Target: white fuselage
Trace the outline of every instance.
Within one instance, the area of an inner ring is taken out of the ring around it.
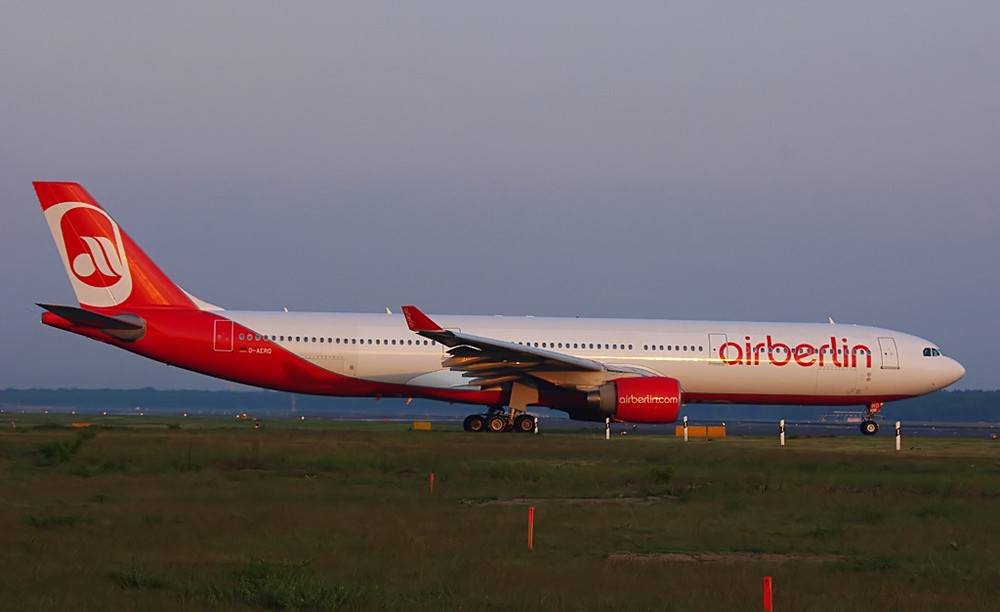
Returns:
[[[611,368],[679,379],[687,401],[746,401],[804,403],[864,404],[872,397],[898,398],[925,394],[944,387],[963,376],[963,366],[943,355],[933,343],[905,333],[866,326],[827,324],[601,319],[535,317],[434,315],[434,320],[447,329],[593,360]],[[226,316],[261,335],[261,341],[273,342],[326,371],[371,382],[441,389],[468,389],[466,377],[441,366],[445,348],[410,331],[402,315],[298,313],[225,311]]]

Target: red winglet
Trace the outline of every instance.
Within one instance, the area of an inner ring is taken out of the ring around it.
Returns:
[[[441,327],[435,323],[415,306],[410,305],[406,306],[402,306],[402,310],[410,330],[415,332],[424,331],[444,331]]]

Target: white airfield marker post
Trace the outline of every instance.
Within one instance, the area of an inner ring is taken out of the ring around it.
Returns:
[[[780,445],[783,446],[785,445],[785,421],[783,418],[780,422]]]
[[[684,442],[688,442],[688,417],[685,415],[683,418],[683,438]]]
[[[606,418],[606,440],[610,440],[610,418]]]
[[[895,425],[895,445],[896,451],[901,451],[901,424],[898,420]]]

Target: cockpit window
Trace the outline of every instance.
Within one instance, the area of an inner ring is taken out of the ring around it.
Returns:
[[[941,355],[939,349],[930,347],[923,348],[923,355],[926,357],[936,357]]]

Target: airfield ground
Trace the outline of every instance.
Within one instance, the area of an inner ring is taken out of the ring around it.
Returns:
[[[683,441],[672,436],[617,436],[605,441],[603,432],[552,431],[541,434],[468,434],[453,428],[411,432],[406,425],[191,419],[90,418],[96,425],[78,429],[67,415],[20,415],[16,426],[0,429],[0,590],[3,609],[517,609],[761,610],[763,577],[772,576],[776,610],[996,610],[1000,604],[1000,443],[987,439],[905,439],[898,453],[891,436],[792,438],[781,448],[774,436]],[[527,548],[528,507],[534,507],[533,551]]]

